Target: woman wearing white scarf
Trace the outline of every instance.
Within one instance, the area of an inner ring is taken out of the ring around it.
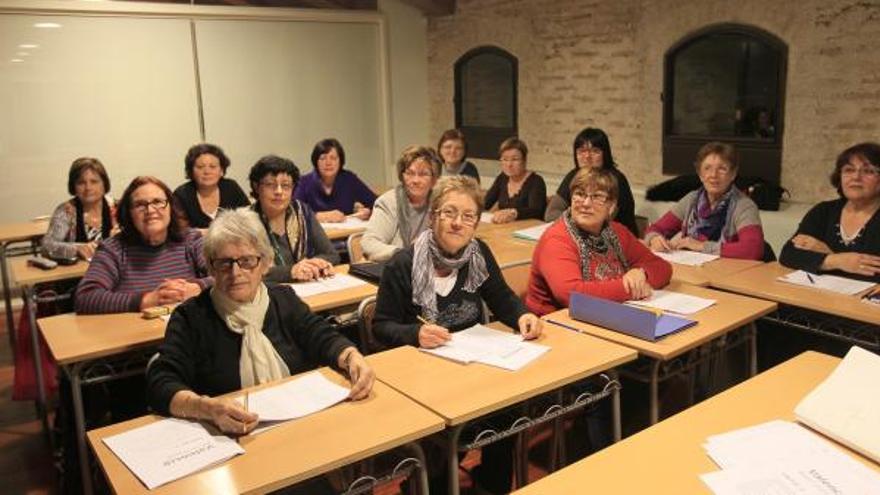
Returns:
[[[151,406],[159,413],[178,417],[210,420],[224,432],[242,434],[254,429],[259,418],[234,401],[212,397],[250,386],[277,380],[322,365],[333,366],[347,374],[352,382],[351,399],[368,397],[374,379],[373,372],[351,342],[340,335],[309,310],[288,286],[268,287],[261,280],[271,265],[273,257],[271,245],[256,213],[241,209],[222,213],[212,224],[205,238],[204,251],[215,282],[212,290],[179,306],[170,319],[158,359],[151,366],[147,375]]]

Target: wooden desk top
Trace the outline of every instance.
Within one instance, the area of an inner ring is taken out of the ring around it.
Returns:
[[[712,280],[712,286],[754,297],[758,297],[782,303],[868,323],[880,326],[880,306],[861,302],[859,296],[852,296],[781,282],[775,279],[794,271],[774,262],[736,273],[730,276]]]
[[[34,221],[5,224],[0,225],[0,243],[7,243],[27,240],[45,235],[48,229],[48,220],[41,220],[39,221]]]
[[[313,312],[320,312],[356,304],[369,297],[377,294],[378,287],[368,282],[364,285],[354,288],[306,297],[303,300]],[[339,274],[347,274],[349,269],[349,264],[334,266],[335,272]]]
[[[503,224],[486,223],[480,222],[477,227],[475,235],[481,239],[491,236],[507,237],[509,239],[513,237],[513,232],[523,229],[536,226],[545,223],[541,220],[533,219],[519,220]]]
[[[536,244],[536,242],[516,238],[510,235],[492,235],[480,239],[485,242],[494,256],[499,266],[531,262]]]
[[[697,475],[719,470],[701,446],[709,436],[777,419],[794,420],[794,408],[803,397],[829,375],[838,362],[837,358],[809,351],[713,397],[530,485],[514,493],[521,495],[579,493],[599,493],[711,493]],[[842,446],[838,446],[875,470],[880,471],[879,466]]]
[[[65,314],[39,319],[38,323],[50,350],[60,365],[119,354],[145,346],[157,344],[164,338],[165,323],[162,319],[144,320],[139,313],[116,313],[118,314],[88,315]],[[356,303],[377,292],[377,287],[370,284],[358,288],[307,297],[302,300],[315,312],[341,307]],[[335,266],[337,273],[347,273],[348,265]]]
[[[330,408],[259,434],[245,437],[240,442],[246,453],[221,464],[149,491],[104,444],[101,439],[162,419],[154,414],[88,432],[88,439],[115,493],[130,494],[264,493],[282,488],[440,431],[444,426],[442,419],[377,380],[369,398],[355,402],[347,401]],[[321,372],[341,385],[345,379],[324,367]]]
[[[444,418],[449,425],[457,425],[584,378],[591,376],[635,359],[637,354],[630,349],[594,338],[584,339],[582,335],[550,325],[545,325],[545,333],[536,343],[552,346],[551,350],[519,371],[513,372],[477,363],[465,365],[424,353],[411,346],[400,347],[366,357],[379,379]],[[493,322],[492,327],[505,328]]]
[[[364,231],[366,227],[362,226],[363,227],[343,228],[329,228],[324,230],[327,236],[331,241],[342,240],[346,239],[350,236]]]
[[[13,279],[16,284],[20,286],[32,286],[36,284],[50,282],[80,278],[84,275],[89,265],[88,263],[82,260],[72,265],[60,265],[53,269],[49,270],[44,270],[28,265],[26,257],[17,257],[9,260],[9,264]]]
[[[725,258],[720,258],[700,266],[693,266],[671,263],[673,269],[672,280],[699,286],[710,286],[713,280],[726,277],[732,274],[757,266],[762,265],[762,261]]]
[[[653,342],[575,320],[570,317],[568,309],[563,309],[544,316],[544,319],[551,319],[579,329],[586,334],[602,338],[635,349],[640,353],[659,360],[669,360],[730,331],[749,323],[775,310],[777,306],[775,302],[741,296],[672,281],[666,289],[705,298],[716,299],[716,304],[693,315],[686,317],[699,321],[697,325]]]

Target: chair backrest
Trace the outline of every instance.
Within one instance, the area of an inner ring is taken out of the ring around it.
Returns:
[[[358,263],[366,261],[361,244],[361,241],[363,236],[363,232],[352,234],[347,238],[346,245],[350,263]]]
[[[376,303],[376,296],[370,296],[362,301],[358,308],[358,326],[361,351],[364,355],[367,355],[387,349],[387,347],[376,339],[373,332],[373,318],[375,313]]]
[[[776,255],[771,245],[766,241],[764,241],[764,249],[762,257],[762,261],[767,262],[772,262],[777,260]]]
[[[500,267],[501,272],[504,279],[507,284],[520,299],[524,300],[527,293],[531,262],[526,261],[524,262],[519,262],[506,265]]]

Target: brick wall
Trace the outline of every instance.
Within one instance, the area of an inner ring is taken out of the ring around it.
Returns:
[[[428,77],[432,137],[454,125],[454,87],[453,66],[457,58],[478,45],[497,45],[519,58],[519,110],[520,136],[530,144],[530,165],[551,175],[571,168],[570,143],[577,131],[588,125],[604,128],[611,136],[615,157],[632,184],[647,185],[661,181],[661,137],[663,57],[667,49],[683,37],[708,25],[731,22],[755,26],[775,34],[789,45],[782,171],[783,185],[791,190],[796,201],[812,202],[835,195],[826,179],[837,154],[847,146],[863,140],[880,140],[880,0],[804,0],[798,3],[781,0],[624,0],[612,1],[562,0],[458,0],[456,15],[430,19],[428,30]],[[483,170],[483,175],[495,175],[495,170]]]

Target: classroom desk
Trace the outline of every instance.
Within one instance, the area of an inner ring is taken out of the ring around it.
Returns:
[[[779,311],[767,319],[784,325],[860,345],[876,351],[880,349],[880,306],[861,302],[859,296],[852,296],[781,282],[775,279],[794,271],[774,262],[736,273],[730,276],[713,280],[712,285],[718,288],[754,297],[758,297],[781,303]]]
[[[400,446],[409,444],[420,463],[423,484],[427,486],[426,467],[420,448],[412,442],[443,429],[444,424],[442,419],[381,382],[376,381],[369,398],[361,401],[346,401],[314,414],[295,420],[260,434],[243,437],[240,442],[246,453],[204,470],[149,491],[104,443],[103,438],[160,420],[160,416],[152,415],[90,431],[88,440],[114,492],[121,494],[263,493],[289,486]],[[323,374],[339,384],[347,384],[344,378],[327,368],[321,368]]]
[[[500,224],[480,222],[477,226],[475,236],[481,239],[490,236],[495,236],[512,238],[514,232],[519,230],[536,226],[545,223],[541,220],[533,219],[527,219],[525,220],[517,220],[512,222]]]
[[[0,277],[2,277],[3,293],[6,315],[6,326],[9,337],[10,346],[13,357],[16,349],[15,342],[14,322],[11,299],[11,292],[8,268],[6,260],[11,251],[8,247],[12,244],[27,241],[33,242],[45,235],[48,229],[48,221],[33,221],[0,225]]]
[[[711,493],[697,475],[719,470],[701,446],[709,436],[777,419],[794,421],[794,409],[803,397],[828,376],[839,362],[838,358],[810,351],[802,354],[630,437],[517,491],[515,495],[586,493]],[[880,466],[838,444],[834,444],[876,471],[880,471]]]
[[[692,266],[675,263],[671,263],[673,269],[672,280],[699,286],[710,286],[713,280],[726,278],[731,275],[756,266],[762,265],[765,262],[754,260],[748,260],[728,258],[719,258],[700,266]]]
[[[536,424],[560,416],[549,414],[524,423],[518,420],[507,430],[486,441],[485,436],[477,434],[474,441],[466,445],[459,444],[462,430],[471,421],[608,370],[635,359],[637,353],[624,347],[595,338],[587,338],[557,327],[546,325],[544,333],[537,343],[553,347],[547,353],[517,372],[513,372],[476,363],[465,365],[424,353],[411,346],[400,347],[366,357],[380,380],[441,416],[448,426],[450,495],[459,493],[459,450],[468,450],[514,434]],[[567,412],[609,396],[613,400],[615,439],[620,439],[619,385],[613,375],[604,391],[588,402],[577,402],[568,408],[559,407]],[[505,328],[498,323],[492,323],[492,327]]]
[[[360,227],[344,228],[328,228],[324,229],[327,236],[329,240],[333,241],[344,240],[350,236],[364,231],[366,227],[365,225]]]
[[[139,313],[118,313],[101,315],[84,315],[66,314],[39,319],[37,323],[53,356],[70,379],[84,493],[91,494],[91,481],[88,470],[87,453],[82,395],[82,386],[116,379],[143,372],[147,362],[164,336],[165,323],[162,319],[144,320]],[[373,284],[368,284],[351,290],[338,291],[307,297],[302,300],[315,312],[346,306],[376,293],[377,289]],[[335,266],[338,273],[347,273],[348,265]],[[39,362],[39,348],[35,346],[35,359]]]
[[[89,263],[80,261],[73,265],[65,266],[59,266],[50,270],[44,270],[28,265],[26,259],[19,258],[9,262],[14,281],[21,287],[25,311],[28,317],[30,326],[31,342],[37,388],[37,413],[42,423],[44,432],[50,433],[46,403],[47,401],[40,356],[39,339],[36,322],[36,307],[41,300],[34,290],[36,284],[62,281],[81,278],[85,273]],[[66,295],[46,298],[47,301],[66,299]],[[49,436],[51,445],[51,433]]]
[[[749,347],[750,374],[754,375],[757,369],[755,320],[774,311],[777,307],[776,303],[742,296],[676,282],[672,282],[665,288],[668,290],[716,300],[716,304],[688,317],[697,321],[697,325],[652,342],[618,332],[575,320],[569,316],[569,309],[562,309],[544,316],[545,320],[574,329],[584,334],[605,339],[638,351],[642,358],[632,366],[622,369],[622,373],[649,384],[650,422],[655,425],[659,418],[659,382],[693,370],[699,365],[721,355],[731,348],[747,342]],[[745,330],[737,335],[730,332],[744,326]]]
[[[494,255],[499,266],[506,266],[527,263],[531,262],[533,253],[537,243],[530,240],[514,237],[514,231],[539,225],[545,222],[533,219],[516,221],[504,224],[479,223],[476,232],[476,237],[485,242]]]

